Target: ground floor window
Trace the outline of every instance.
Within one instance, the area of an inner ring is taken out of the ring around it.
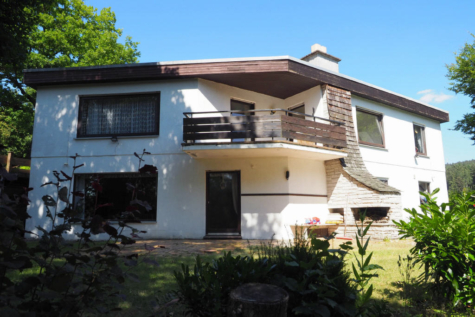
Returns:
[[[423,192],[429,194],[430,192],[430,183],[428,182],[419,182],[419,192]],[[421,195],[419,195],[420,197],[420,203],[423,204],[427,203],[427,201],[425,197]]]
[[[99,174],[79,174],[75,175],[75,191],[84,193],[84,197],[76,196],[75,206],[82,215],[88,215],[97,214],[108,220],[117,220],[127,212],[134,212],[137,218],[143,221],[156,221],[157,205],[157,174],[123,173],[101,173]],[[99,208],[95,207],[103,205]]]

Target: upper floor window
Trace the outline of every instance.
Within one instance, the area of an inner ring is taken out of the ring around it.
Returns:
[[[379,114],[368,111],[367,110],[357,109],[356,114],[357,124],[359,143],[364,144],[381,147],[385,147],[384,139],[384,135],[382,118],[382,114]]]
[[[416,154],[425,155],[427,155],[426,147],[425,134],[425,127],[414,124],[414,134],[415,146]]]
[[[289,111],[293,111],[288,113],[289,116],[293,116],[302,119],[306,119],[305,112],[305,106],[304,104],[289,108]]]
[[[233,99],[231,99],[231,111],[243,111],[241,112],[232,112],[232,116],[244,116],[253,115],[254,113],[249,111],[255,110],[255,105],[252,103],[245,102]]]
[[[118,136],[149,135],[159,135],[160,103],[160,93],[154,93],[152,94],[118,95],[81,97],[80,100],[78,124],[78,137]]]

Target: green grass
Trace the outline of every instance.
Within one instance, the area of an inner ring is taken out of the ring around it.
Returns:
[[[398,265],[399,256],[405,258],[413,244],[410,240],[384,242],[379,240],[370,242],[369,252],[374,251],[372,262],[381,265],[385,270],[379,272],[379,277],[372,279],[375,290],[372,297],[376,301],[387,301],[392,311],[394,316],[424,316],[454,316],[438,302],[427,300],[431,299],[422,288],[412,286],[404,289],[402,283],[404,279],[400,272]],[[143,264],[138,267],[137,271],[141,279],[141,283],[127,282],[124,291],[128,299],[119,305],[124,310],[118,316],[137,316],[151,312],[151,301],[157,298],[164,304],[167,300],[166,293],[176,289],[173,273],[174,270],[179,270],[182,263],[193,267],[195,256],[169,257],[156,256],[155,259],[162,265],[158,268]],[[179,304],[172,309],[174,316],[180,316],[183,309]],[[201,256],[207,262],[220,256],[219,254]],[[419,268],[411,272],[414,279],[423,271]],[[417,296],[411,300],[404,301],[404,295]],[[246,253],[247,249],[239,249],[239,252],[233,252],[234,255]],[[347,260],[352,261],[354,257],[350,255]]]
[[[158,267],[142,263],[137,266],[133,271],[139,276],[140,282],[127,281],[124,286],[122,293],[126,296],[126,300],[120,303],[119,306],[123,311],[118,313],[117,316],[149,316],[153,311],[152,301],[157,302],[160,306],[171,300],[170,295],[172,291],[176,290],[176,286],[173,274],[175,270],[181,270],[181,263],[192,267],[195,261],[195,256],[175,256],[171,257],[151,256],[161,265]],[[174,316],[182,316],[183,306],[174,304],[168,311],[174,312]],[[200,255],[204,261],[210,262],[220,256],[218,253],[211,255]]]
[[[379,241],[372,241],[369,248],[374,254],[371,262],[382,266],[385,270],[379,272],[379,277],[373,278],[371,282],[375,289],[373,296],[374,301],[387,301],[395,316],[452,316],[457,316],[453,314],[447,313],[448,309],[444,309],[440,302],[432,300],[423,289],[412,286],[403,289],[403,277],[400,272],[398,265],[399,256],[405,257],[414,243],[408,240],[383,242]],[[153,315],[152,301],[158,302],[161,306],[172,298],[168,295],[176,289],[173,272],[181,269],[181,264],[189,265],[192,269],[196,256],[160,256],[160,249],[152,252],[152,258],[159,263],[160,267],[141,263],[132,270],[140,277],[140,283],[128,280],[121,291],[127,298],[118,305],[123,310],[114,316],[132,317]],[[176,304],[167,310],[173,312],[173,316],[182,316],[183,308],[180,304]],[[208,263],[222,254],[205,254],[199,255]],[[38,268],[23,271],[22,276],[38,273]],[[232,255],[246,254],[247,249],[236,249]],[[417,269],[412,272],[412,277],[417,277],[421,270]],[[414,297],[408,301],[404,300],[405,294]],[[354,261],[353,254],[347,257],[349,262]],[[336,242],[333,247],[338,247]]]
[[[372,279],[370,284],[373,284],[374,290],[372,298],[374,302],[387,302],[394,316],[471,316],[473,314],[453,313],[449,303],[446,303],[444,299],[434,299],[427,289],[428,285],[416,285],[415,280],[424,270],[417,264],[410,272],[412,283],[407,284],[403,283],[405,279],[402,273],[407,274],[408,271],[404,269],[404,265],[400,268],[398,264],[400,257],[404,259],[410,254],[410,250],[414,245],[413,240],[398,240],[394,241],[371,241],[369,245],[369,252],[374,252],[371,263],[377,264],[383,267],[385,270],[376,272],[379,276]],[[355,248],[352,253],[357,253],[355,242],[352,243]],[[354,261],[354,255],[347,259]]]

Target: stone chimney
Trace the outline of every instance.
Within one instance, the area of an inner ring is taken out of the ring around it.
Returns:
[[[315,44],[311,46],[311,53],[302,58],[301,59],[310,63],[316,66],[335,72],[339,72],[339,67],[338,63],[342,60],[338,58],[327,53],[327,48],[319,44]]]

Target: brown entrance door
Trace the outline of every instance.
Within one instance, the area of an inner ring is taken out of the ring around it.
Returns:
[[[206,226],[206,235],[241,235],[241,200],[240,171],[231,171],[229,172],[207,172],[206,176],[207,190]]]

